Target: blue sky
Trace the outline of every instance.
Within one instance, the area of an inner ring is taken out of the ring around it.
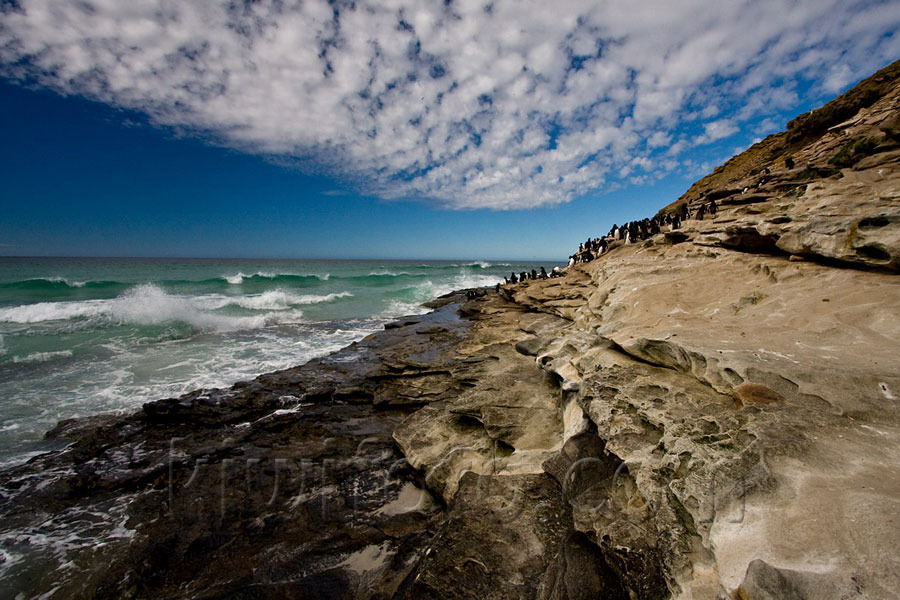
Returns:
[[[414,3],[218,3],[20,0],[0,10],[0,211],[0,255],[554,259],[567,257],[582,239],[605,232],[612,223],[651,215],[726,158],[900,56],[896,33],[900,19],[890,2],[769,1],[753,3],[684,2],[674,11],[669,2],[621,3],[567,2],[548,4],[450,2],[431,8]]]

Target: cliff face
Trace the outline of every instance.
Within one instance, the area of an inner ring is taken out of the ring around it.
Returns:
[[[564,277],[518,284],[470,301],[459,292],[437,303],[435,313],[396,324],[334,355],[224,390],[209,390],[146,405],[140,414],[63,423],[51,434],[74,443],[0,476],[7,578],[25,593],[114,597],[443,598],[894,598],[900,586],[900,362],[900,144],[900,83],[891,67],[834,107],[753,148],[693,187],[679,202],[718,202],[718,214],[635,244],[616,243],[595,261],[571,267]],[[34,535],[60,543],[37,546]]]

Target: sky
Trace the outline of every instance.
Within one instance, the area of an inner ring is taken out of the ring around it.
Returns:
[[[720,163],[900,57],[900,13],[894,0],[777,0],[731,1],[520,0],[417,2],[402,0],[193,0],[1,0],[0,23],[0,255],[540,259],[566,258],[584,238],[604,234],[612,224],[652,215]]]

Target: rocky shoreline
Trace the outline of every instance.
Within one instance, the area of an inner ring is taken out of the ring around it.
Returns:
[[[169,598],[642,598],[894,598],[900,586],[900,517],[900,126],[900,69],[895,64],[859,87],[879,90],[861,103],[843,96],[823,125],[812,112],[786,133],[771,137],[700,181],[679,202],[694,205],[715,198],[720,208],[714,219],[694,220],[635,244],[615,243],[597,260],[571,266],[564,277],[514,284],[477,298],[460,291],[436,301],[429,315],[402,320],[330,356],[233,386],[149,403],[139,413],[63,422],[47,435],[71,444],[0,474],[3,564],[9,584],[26,597]]]

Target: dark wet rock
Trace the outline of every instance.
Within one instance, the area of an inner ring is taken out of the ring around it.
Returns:
[[[506,598],[533,597],[550,565],[556,562],[571,528],[559,489],[555,482],[545,475],[527,475],[512,477],[480,476],[470,472],[462,476],[448,519],[433,541],[433,550],[422,561],[396,597],[406,599],[449,598]],[[447,586],[447,578],[450,573],[455,585]]]
[[[515,346],[516,351],[527,356],[535,356],[539,354],[542,349],[546,346],[545,342],[537,338],[533,338],[518,342]]]

